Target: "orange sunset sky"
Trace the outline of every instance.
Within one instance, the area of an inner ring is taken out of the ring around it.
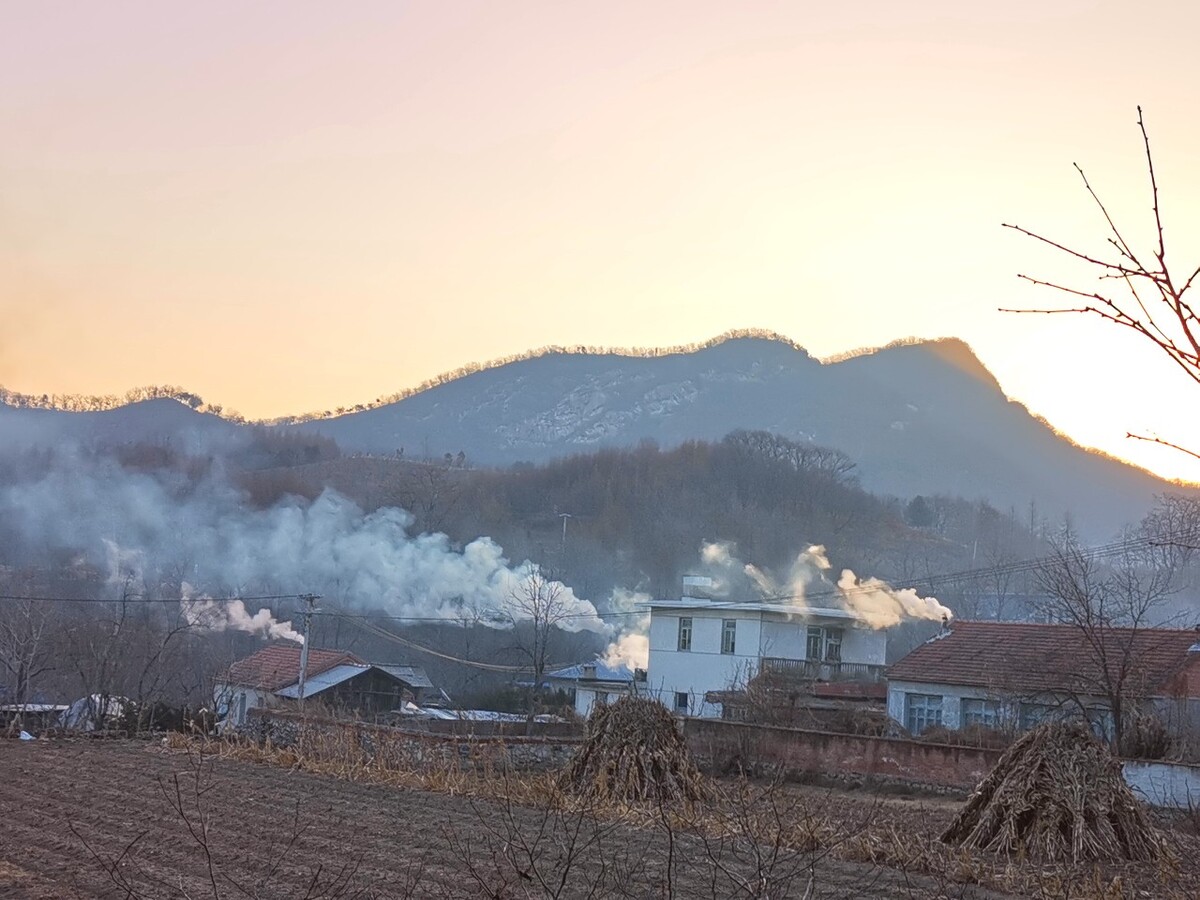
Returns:
[[[176,383],[253,417],[365,402],[458,366],[547,344],[668,345],[704,340],[733,327],[782,331],[820,357],[909,336],[965,338],[1010,394],[1075,438],[1171,476],[1200,479],[1200,462],[1123,437],[1137,429],[1200,447],[1194,387],[1129,335],[1084,319],[1002,315],[998,306],[1052,304],[1057,298],[1016,280],[1018,270],[1085,283],[1087,275],[999,224],[1011,220],[1099,251],[1106,231],[1069,164],[1078,161],[1138,243],[1148,246],[1151,209],[1134,107],[1144,105],[1158,164],[1171,258],[1183,269],[1200,263],[1200,53],[1200,5],[1182,2],[789,2],[65,3],[3,1],[0,10],[0,385],[22,392],[118,393],[139,384]]]

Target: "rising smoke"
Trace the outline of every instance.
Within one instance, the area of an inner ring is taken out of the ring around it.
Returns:
[[[181,585],[181,611],[184,619],[190,625],[214,631],[235,630],[257,635],[270,639],[282,639],[304,644],[304,636],[294,628],[291,621],[277,621],[269,609],[263,608],[252,614],[241,599],[231,601],[219,601],[207,596],[199,595],[191,585],[185,582]]]
[[[604,663],[612,668],[646,669],[649,661],[649,636],[650,616],[648,608],[644,605],[652,599],[649,594],[618,588],[612,592],[610,604],[619,625],[620,634],[610,643],[605,652]]]
[[[110,580],[132,571],[150,592],[180,591],[183,613],[210,627],[241,630],[296,639],[289,626],[239,604],[206,602],[202,597],[318,593],[335,605],[378,610],[399,618],[460,620],[464,608],[474,611],[478,621],[496,626],[511,625],[524,617],[521,606],[510,602],[537,567],[530,561],[512,565],[498,544],[484,536],[457,550],[445,534],[409,534],[413,517],[399,508],[385,508],[368,514],[331,489],[310,502],[293,497],[265,510],[249,508],[242,493],[217,470],[196,481],[179,476],[130,472],[111,460],[63,452],[37,476],[0,489],[0,518],[29,552],[59,559],[67,557],[109,573]],[[566,614],[561,626],[570,631],[610,632],[592,604],[561,585],[556,599]]]
[[[811,545],[799,554],[781,579],[736,557],[733,545],[728,542],[715,542],[703,545],[701,552],[702,565],[713,580],[713,594],[728,599],[751,598],[773,601],[802,609],[836,606],[857,614],[864,623],[875,629],[891,627],[908,618],[937,621],[954,617],[951,610],[932,597],[920,598],[914,589],[896,589],[878,578],[860,579],[851,569],[843,569],[836,582],[831,583],[827,574],[833,570],[823,545]]]

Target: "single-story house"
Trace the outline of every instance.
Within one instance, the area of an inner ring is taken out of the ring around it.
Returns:
[[[1136,629],[1108,627],[1087,632],[1073,625],[1005,622],[957,621],[888,668],[888,713],[913,735],[938,726],[954,729],[975,726],[1023,731],[1046,719],[1061,716],[1085,716],[1099,734],[1112,736],[1111,684],[1119,681],[1130,712],[1155,713],[1174,734],[1200,726],[1200,633],[1189,629],[1152,628]]]
[[[645,671],[631,668],[626,665],[611,666],[599,659],[567,667],[545,674],[545,681],[548,685],[566,689],[572,694],[576,713],[585,718],[589,716],[594,706],[614,701],[620,697],[637,691],[639,684],[644,691]]]
[[[279,706],[301,700],[316,700],[327,706],[359,714],[374,715],[400,709],[405,702],[420,704],[434,688],[425,671],[415,666],[369,663],[346,651],[310,648],[302,697],[299,682],[301,647],[282,643],[267,646],[248,657],[234,662],[214,686],[214,699],[219,717],[234,727],[245,725],[248,709]]]

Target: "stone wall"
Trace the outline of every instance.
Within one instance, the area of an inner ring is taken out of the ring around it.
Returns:
[[[489,771],[533,771],[557,769],[568,762],[580,741],[574,738],[438,734],[267,709],[250,710],[247,723],[240,731],[243,736],[254,741],[292,749],[316,758],[373,764],[386,769],[406,770],[435,769]]]

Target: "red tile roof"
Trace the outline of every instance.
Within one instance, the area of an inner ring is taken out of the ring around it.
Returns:
[[[1091,645],[1083,631],[1071,625],[954,621],[949,632],[927,641],[888,669],[888,680],[983,687],[1002,693],[1058,691],[1093,693],[1101,680],[1124,669],[1128,674],[1125,683],[1130,690],[1142,693],[1174,694],[1187,680],[1177,676],[1200,661],[1200,652],[1188,652],[1192,646],[1200,646],[1200,633],[1182,629],[1133,629],[1111,628],[1095,633],[1096,643]]]
[[[269,645],[246,658],[236,661],[230,666],[226,681],[231,684],[245,685],[268,691],[275,691],[298,681],[301,647],[293,643]],[[353,654],[345,651],[310,648],[306,676],[311,677],[344,663],[363,664],[361,660]]]

